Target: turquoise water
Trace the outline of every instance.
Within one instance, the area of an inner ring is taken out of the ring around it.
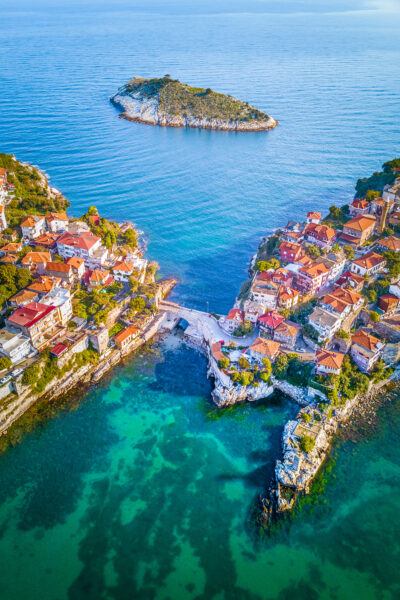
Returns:
[[[382,162],[399,154],[400,40],[395,2],[386,4],[331,2],[273,2],[181,2],[55,3],[19,1],[11,5],[0,0],[0,148],[44,168],[71,202],[71,214],[78,215],[92,203],[107,217],[133,220],[150,236],[149,253],[160,262],[162,273],[179,275],[181,282],[173,296],[187,305],[223,312],[230,307],[260,236],[311,208],[324,209],[351,199],[356,178],[374,172]],[[270,479],[284,423],[296,409],[282,398],[220,412],[210,406],[205,360],[172,336],[152,351],[135,358],[80,401],[73,399],[50,420],[45,420],[0,458],[0,599],[12,600],[113,599],[151,598],[192,599],[346,598],[389,599],[399,597],[399,399],[393,398],[381,412],[371,435],[339,444],[328,482],[319,496],[270,538],[259,539],[252,516],[253,502]],[[281,121],[273,132],[249,134],[154,128],[122,121],[107,100],[131,75],[162,75],[167,72],[189,83],[203,85],[244,98]]]

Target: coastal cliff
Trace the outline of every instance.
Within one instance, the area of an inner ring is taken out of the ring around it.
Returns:
[[[255,131],[268,130],[274,128],[278,122],[267,114],[231,96],[218,93],[208,88],[194,88],[166,76],[160,79],[146,79],[135,77],[126,84],[119,88],[117,92],[110,100],[115,106],[123,111],[120,117],[136,122],[155,125],[173,127],[185,127],[220,130],[243,131]]]

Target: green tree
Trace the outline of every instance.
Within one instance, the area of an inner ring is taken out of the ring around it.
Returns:
[[[375,311],[370,311],[369,313],[369,317],[371,320],[371,321],[375,323],[379,321],[380,319],[379,314]]]
[[[36,364],[29,366],[24,372],[22,378],[22,384],[25,385],[31,385],[35,383],[36,383],[38,376],[38,369],[36,365]]]
[[[352,260],[353,259],[355,255],[354,248],[350,245],[345,245],[344,244],[343,249],[348,260]]]
[[[277,379],[282,379],[285,377],[289,361],[287,355],[283,354],[280,354],[275,361],[272,368],[273,373]]]
[[[98,215],[98,211],[96,207],[95,206],[91,206],[88,208],[87,215],[90,216],[96,216]]]
[[[379,197],[380,197],[380,192],[376,190],[369,190],[366,192],[365,199],[369,202],[370,202]]]
[[[122,237],[125,244],[127,244],[133,250],[136,248],[137,244],[137,237],[135,232],[132,228],[128,228],[124,233]]]
[[[229,367],[230,363],[230,361],[228,357],[224,357],[218,361],[219,368],[221,369],[225,369]]]
[[[311,436],[305,435],[301,437],[300,442],[300,448],[303,452],[308,453],[312,451],[315,445],[315,441]]]
[[[142,312],[146,305],[146,303],[143,297],[139,296],[137,296],[137,297],[131,300],[129,305],[132,310],[138,313]]]
[[[307,423],[311,422],[312,418],[310,414],[306,412],[303,412],[301,416],[302,420],[306,423]]]
[[[242,371],[239,375],[239,381],[241,385],[246,386],[250,385],[253,381],[254,379],[254,375],[252,372],[246,371]]]
[[[271,258],[269,262],[270,268],[274,269],[275,270],[279,268],[280,267],[280,263],[278,259],[274,258]]]
[[[321,256],[321,251],[319,247],[315,244],[311,245],[308,245],[305,250],[306,254],[312,258],[317,258]]]
[[[337,242],[333,244],[331,250],[334,254],[339,254],[341,249],[340,246]]]
[[[392,251],[387,251],[389,252],[384,252],[383,255],[386,260],[387,265],[389,272],[389,273],[392,278],[397,277],[400,275],[400,258],[398,254],[396,252]]]
[[[259,272],[263,272],[269,269],[270,267],[270,266],[269,262],[265,261],[258,261],[256,264],[256,270]]]
[[[0,371],[6,369],[10,368],[12,364],[11,360],[7,357],[4,356],[0,357]]]
[[[349,333],[342,329],[340,329],[335,333],[335,337],[345,340],[349,339]]]

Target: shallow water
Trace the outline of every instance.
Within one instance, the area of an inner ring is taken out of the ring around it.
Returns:
[[[0,149],[43,167],[71,202],[71,214],[78,215],[92,203],[108,218],[134,220],[150,237],[149,254],[160,262],[162,273],[178,275],[182,281],[173,294],[183,304],[223,312],[229,309],[261,235],[310,209],[324,209],[351,199],[356,179],[377,170],[382,162],[398,155],[400,75],[398,13],[365,10],[364,3],[326,3],[220,2],[76,3],[17,2],[11,5],[0,0],[2,27],[0,31]],[[205,360],[172,336],[150,353],[137,357],[80,401],[73,401],[24,437],[23,442],[0,456],[0,597],[9,600],[172,598],[236,599],[303,598],[396,598],[399,594],[399,401],[396,397],[382,410],[375,430],[356,444],[351,440],[339,444],[327,483],[316,497],[270,538],[258,539],[252,518],[253,501],[270,479],[283,425],[296,408],[282,399],[218,412],[210,406]],[[189,83],[208,86],[249,101],[281,121],[270,133],[243,134],[149,127],[122,121],[107,100],[132,75],[162,75],[167,72]]]

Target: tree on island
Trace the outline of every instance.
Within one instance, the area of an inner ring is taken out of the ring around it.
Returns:
[[[308,453],[312,451],[315,445],[315,441],[311,436],[305,435],[300,439],[300,448],[303,452]]]

